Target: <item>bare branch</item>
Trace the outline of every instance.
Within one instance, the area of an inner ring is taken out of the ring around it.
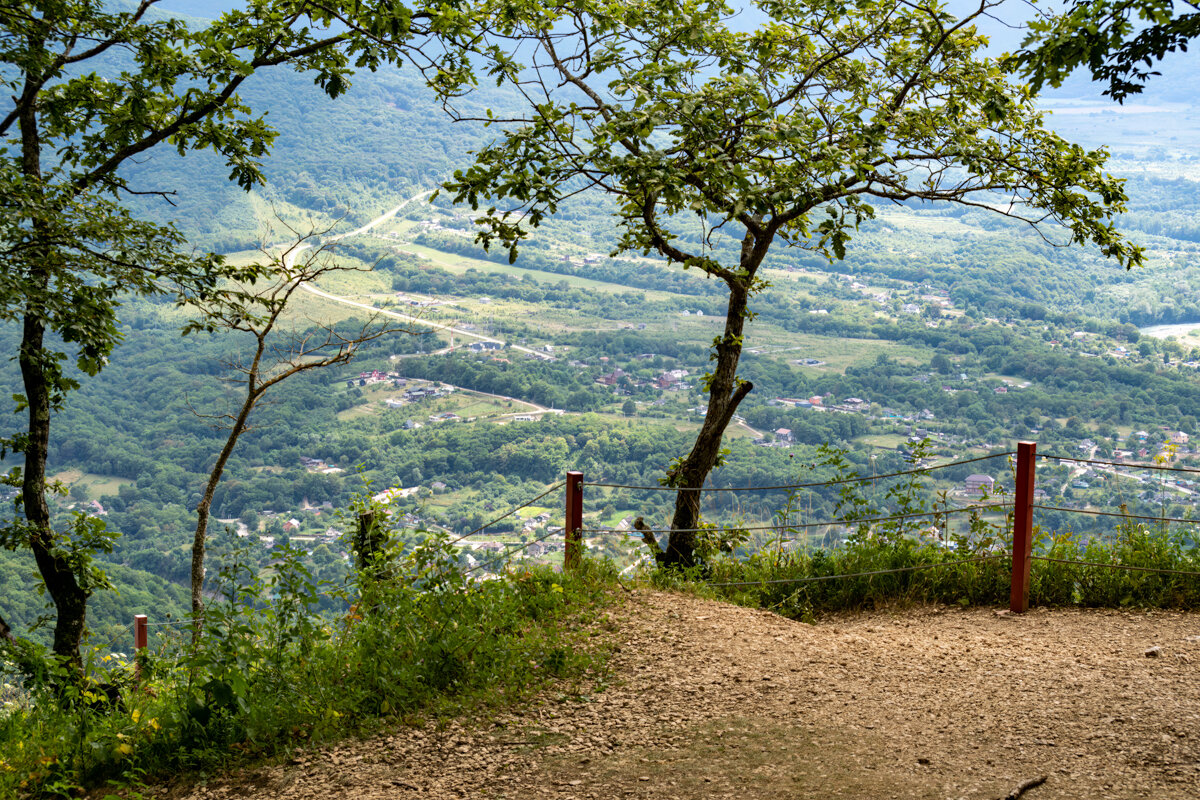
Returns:
[[[314,225],[301,231],[276,214],[276,222],[295,237],[280,249],[264,243],[258,248],[270,264],[263,284],[220,293],[205,299],[195,298],[189,303],[207,325],[251,335],[254,349],[249,359],[231,359],[229,364],[242,375],[237,381],[244,388],[237,411],[200,417],[217,420],[230,431],[211,471],[199,504],[192,553],[192,602],[195,613],[201,611],[205,545],[209,515],[217,486],[241,435],[250,429],[249,418],[271,389],[294,375],[351,361],[362,345],[393,333],[416,333],[412,330],[382,323],[380,315],[373,315],[356,330],[344,330],[332,324],[287,319],[293,294],[306,284],[337,272],[362,271],[361,267],[340,263],[331,256],[337,240],[327,236],[337,223],[321,229]],[[281,323],[291,321],[289,330],[281,330]]]

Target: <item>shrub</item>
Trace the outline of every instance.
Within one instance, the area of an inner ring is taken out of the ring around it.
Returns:
[[[548,679],[579,675],[602,664],[603,650],[586,642],[583,623],[601,607],[614,578],[610,567],[588,561],[580,572],[560,576],[545,567],[518,571],[496,580],[479,581],[459,567],[458,554],[441,534],[432,534],[407,554],[392,540],[345,586],[318,585],[296,550],[283,548],[268,574],[258,574],[236,546],[225,553],[216,583],[217,593],[206,608],[199,642],[191,644],[191,626],[180,629],[143,662],[146,678],[143,691],[132,686],[132,667],[124,658],[96,657],[88,663],[89,680],[69,703],[52,681],[19,680],[5,660],[6,704],[0,716],[0,795],[67,796],[109,781],[135,786],[143,777],[169,771],[214,769],[245,757],[272,754],[306,740],[321,740],[369,730],[384,721],[422,711],[435,714],[470,704],[504,703],[538,689]],[[90,686],[124,685],[123,699],[105,704]],[[336,612],[320,611],[333,598]]]

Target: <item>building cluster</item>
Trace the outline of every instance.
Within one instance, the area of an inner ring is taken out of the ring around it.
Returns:
[[[594,381],[601,385],[614,387],[614,392],[619,394],[623,391],[618,385],[624,385],[634,388],[652,386],[660,390],[669,391],[687,391],[692,387],[686,380],[690,373],[683,369],[676,369],[665,371],[649,381],[632,378],[622,368],[615,368],[611,371],[600,375]]]
[[[767,405],[788,407],[821,411],[832,411],[846,413],[862,413],[870,409],[871,403],[863,398],[853,397],[846,398],[840,402],[833,401],[831,393],[823,395],[816,395],[806,398],[794,398],[780,397],[769,400]]]
[[[301,464],[308,472],[326,474],[337,474],[345,470],[323,460],[306,456],[300,456],[299,460]]]
[[[360,373],[357,379],[351,378],[346,381],[347,388],[352,388],[356,386],[363,387],[382,383],[391,382],[393,386],[398,388],[404,385],[405,381],[398,373],[392,372],[385,372],[381,370],[373,370]]]
[[[408,404],[428,399],[438,399],[453,393],[453,387],[445,385],[440,386],[422,385],[408,388],[401,397],[388,398],[385,402],[386,407],[390,409],[398,409]],[[398,387],[405,385],[403,380],[398,382]]]

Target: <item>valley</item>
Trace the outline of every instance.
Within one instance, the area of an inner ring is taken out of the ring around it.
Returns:
[[[329,235],[333,255],[370,271],[336,274],[329,283],[303,286],[311,300],[296,305],[293,324],[340,323],[376,314],[405,328],[346,368],[311,377],[266,409],[218,496],[218,517],[239,520],[265,559],[279,540],[311,544],[319,575],[333,581],[345,568],[343,532],[354,525],[338,513],[355,491],[385,494],[409,537],[430,526],[461,536],[580,468],[590,480],[652,486],[701,422],[707,341],[719,330],[721,305],[706,281],[671,273],[648,260],[610,259],[594,241],[547,230],[514,265],[500,264],[470,243],[469,218],[415,193],[347,233]],[[1009,449],[1017,438],[1036,438],[1045,453],[1200,466],[1187,438],[1197,432],[1200,354],[1169,328],[1161,339],[1121,325],[1042,305],[1033,319],[976,306],[952,284],[849,271],[849,264],[779,265],[770,269],[771,288],[747,338],[742,372],[757,385],[727,433],[728,463],[713,475],[714,485],[778,485],[823,474],[811,468],[817,444],[836,444],[861,471],[901,469],[914,442],[928,438],[935,461],[950,461]],[[185,573],[189,497],[199,485],[212,435],[190,422],[179,389],[219,410],[222,390],[202,385],[229,345],[217,336],[194,341],[185,360],[162,359],[158,344],[176,322],[175,310],[139,301],[119,359],[63,414],[64,437],[56,452],[69,502],[102,506],[106,521],[125,532],[113,555],[119,563],[142,569],[152,550],[158,576],[178,581]],[[1165,485],[1132,469],[1050,467],[1044,485],[1057,487],[1051,505],[1179,517],[1193,514],[1196,499],[1188,485]],[[634,517],[666,514],[662,496],[617,489],[592,497],[587,518],[599,526],[628,528]],[[561,509],[544,518],[504,522],[466,539],[468,564],[483,545],[541,538],[561,524]],[[783,497],[770,491],[729,506],[707,498],[705,518],[758,526],[772,519]],[[877,235],[911,238],[963,236],[926,216],[891,211]],[[599,537],[593,547],[627,564],[641,554],[627,537]],[[665,275],[680,282],[673,292],[619,283],[621,274]],[[1045,525],[1068,524],[1104,535],[1106,523],[1045,511]],[[91,430],[106,415],[94,403],[120,410],[121,422],[100,446]],[[815,492],[803,501],[812,519],[830,518],[833,496]],[[939,479],[927,490],[961,494],[961,484]],[[561,546],[538,555],[540,562],[561,563]],[[812,543],[840,535],[836,529],[811,532]],[[1005,468],[993,474],[1001,491],[1012,482]],[[304,459],[337,467],[337,472],[304,467]],[[429,395],[404,399],[413,387],[428,387]],[[147,384],[149,366],[163,378]]]
[[[358,269],[303,288],[290,310],[290,326],[345,325],[376,315],[403,330],[367,348],[353,365],[300,379],[260,410],[217,495],[216,516],[236,520],[257,561],[269,564],[274,543],[293,540],[309,545],[317,577],[336,582],[347,572],[346,544],[329,533],[354,527],[346,510],[355,496],[387,496],[409,542],[431,526],[462,536],[580,469],[589,481],[653,487],[688,447],[703,418],[710,343],[720,331],[725,299],[719,283],[638,252],[613,255],[613,205],[595,194],[572,197],[522,245],[515,261],[475,245],[474,214],[430,193],[489,135],[483,127],[448,123],[408,71],[361,75],[353,91],[318,112],[319,91],[290,75],[249,83],[246,97],[269,110],[283,133],[264,165],[269,183],[246,195],[225,185],[220,166],[204,153],[181,160],[162,152],[131,168],[131,177],[179,191],[174,207],[135,198],[135,207],[153,219],[173,219],[194,243],[244,264],[281,251],[291,231],[318,231],[331,256]],[[1200,466],[1191,438],[1200,435],[1200,340],[1188,336],[1200,313],[1197,229],[1200,199],[1187,142],[1200,128],[1189,112],[1160,113],[1154,99],[1114,114],[1062,93],[1049,99],[1062,132],[1116,150],[1115,167],[1128,182],[1132,207],[1123,222],[1151,254],[1147,267],[1127,273],[1090,250],[1063,247],[979,210],[907,204],[882,205],[856,229],[844,259],[831,261],[804,247],[777,250],[763,266],[769,286],[755,299],[739,373],[756,386],[726,432],[726,463],[712,475],[712,486],[770,486],[828,478],[815,448],[837,446],[861,475],[902,470],[923,438],[938,463],[1009,451],[1018,439],[1036,439],[1043,453],[1126,462]],[[58,513],[96,513],[122,535],[105,560],[176,586],[185,579],[192,512],[219,439],[199,414],[225,414],[232,395],[221,364],[235,358],[237,337],[202,334],[177,339],[184,312],[163,301],[129,298],[121,313],[122,343],[103,372],[70,397],[58,419],[50,464],[67,494],[54,502]],[[1044,477],[1047,505],[1172,517],[1192,516],[1196,498],[1186,481],[1167,483],[1131,467],[1050,465]],[[588,524],[626,528],[637,515],[663,522],[669,505],[660,492],[598,489],[587,501]],[[767,491],[731,502],[706,497],[704,519],[753,525],[772,521],[787,498]],[[471,546],[541,537],[563,523],[556,507],[547,519],[507,520],[465,540]],[[1106,520],[1045,511],[1040,524],[1098,538],[1112,534]],[[9,553],[0,559],[2,586],[29,588],[30,563]],[[594,547],[627,565],[645,553],[620,536],[598,538]],[[831,519],[836,497],[812,490],[799,499],[809,519]],[[960,496],[969,470],[931,481],[926,495]],[[1001,458],[990,474],[1005,492],[1013,481]],[[835,526],[812,533],[812,543],[846,535]],[[736,242],[716,236],[712,252],[727,256]],[[501,109],[515,100],[499,91],[487,100]],[[414,386],[442,395],[405,400]],[[35,602],[13,616],[30,622]],[[561,549],[537,557],[557,565]],[[15,364],[0,366],[15,385]],[[313,470],[306,459],[341,471]],[[301,258],[316,239],[291,251]]]
[[[435,796],[855,797],[1194,796],[1196,618],[1200,598],[1200,169],[1195,3],[1021,3],[1004,0],[552,3],[239,0],[18,1],[0,20],[0,349],[10,412],[0,442],[0,797],[10,797]]]

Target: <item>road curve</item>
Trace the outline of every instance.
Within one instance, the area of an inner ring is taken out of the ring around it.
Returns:
[[[420,324],[435,329],[485,342],[494,343],[548,361],[554,361],[553,356],[527,347],[507,343],[501,340],[451,326],[408,315],[402,314],[359,302],[324,291],[309,283],[305,283],[299,288],[327,300],[407,322]],[[394,208],[361,227],[349,232],[325,238],[326,243],[333,243],[349,237],[364,234],[383,222],[392,218],[409,204],[423,197],[433,193],[432,189],[412,196]],[[282,258],[284,267],[290,269],[298,255],[305,250],[311,248],[312,244],[304,243],[284,251]]]

